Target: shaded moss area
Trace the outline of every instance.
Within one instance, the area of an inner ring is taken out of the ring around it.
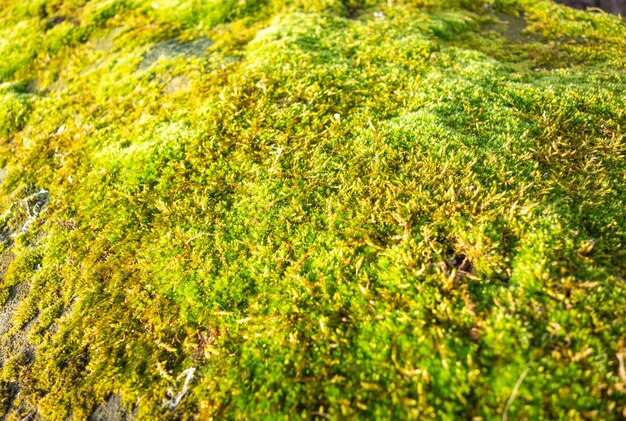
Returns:
[[[607,14],[587,14],[542,0],[440,1],[158,0],[154,1],[0,0],[0,365],[0,417],[48,419],[209,419],[346,418],[619,419],[626,416],[626,229],[626,53],[625,22]]]

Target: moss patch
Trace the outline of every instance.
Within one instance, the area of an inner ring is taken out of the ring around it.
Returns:
[[[612,16],[586,14],[541,0],[469,1],[113,1],[0,1],[0,21],[7,32],[1,43],[0,134],[0,298],[11,310],[0,344],[3,354],[0,409],[14,418],[35,414],[45,419],[86,418],[112,412],[143,419],[194,418],[527,418],[620,419],[626,412],[625,341],[626,142],[625,22]]]

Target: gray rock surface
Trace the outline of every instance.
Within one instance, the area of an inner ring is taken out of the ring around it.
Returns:
[[[209,38],[199,38],[192,41],[184,42],[174,39],[167,40],[157,44],[144,54],[143,58],[138,67],[140,69],[147,69],[161,57],[170,58],[183,56],[186,57],[202,57],[207,49],[214,43]]]
[[[626,0],[556,0],[557,3],[566,5],[579,10],[586,10],[592,8],[596,8],[604,10],[606,12],[626,17]]]
[[[128,411],[126,407],[122,405],[121,399],[119,395],[113,394],[106,401],[99,405],[89,419],[91,421],[131,421],[135,419],[134,414]]]

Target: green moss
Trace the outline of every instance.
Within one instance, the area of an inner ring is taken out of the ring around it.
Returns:
[[[0,93],[0,137],[7,137],[22,129],[26,122],[30,111],[30,105],[27,97],[24,95],[12,92],[8,92],[6,93]]]
[[[0,290],[0,305],[4,306],[7,302],[10,297],[10,289],[5,287]]]
[[[625,356],[624,217],[626,95],[624,21],[607,15],[584,14],[542,0],[470,1],[68,1],[0,2],[0,20],[7,31],[0,49],[8,59],[0,64],[0,121],[1,302],[6,305],[10,288],[21,287],[0,347],[36,347],[34,362],[12,358],[3,367],[2,400],[10,382],[20,384],[15,408],[30,404],[43,419],[87,418],[114,394],[141,419],[196,418],[503,418],[621,418],[626,404],[620,359]],[[45,206],[31,195],[47,190]]]
[[[5,26],[0,32],[0,53],[4,58],[0,67],[0,81],[9,81],[14,74],[31,63],[35,56],[37,51],[38,37],[39,31],[37,19],[21,20],[10,26]]]
[[[18,380],[22,369],[27,363],[28,359],[26,355],[21,353],[16,355],[12,356],[4,361],[2,368],[2,379],[6,382],[14,382]]]
[[[3,381],[5,380],[0,380],[0,416],[3,417],[7,415],[10,408],[11,398],[12,400],[11,391],[8,382]]]
[[[16,260],[12,261],[4,277],[4,286],[12,286],[20,283],[29,281],[41,262],[41,257],[37,250],[18,250],[22,252],[17,254]]]

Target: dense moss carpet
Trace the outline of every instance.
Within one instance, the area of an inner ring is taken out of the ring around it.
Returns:
[[[623,419],[626,415],[626,22],[609,14],[580,12],[545,0],[0,0],[0,417],[11,419],[365,419]]]

